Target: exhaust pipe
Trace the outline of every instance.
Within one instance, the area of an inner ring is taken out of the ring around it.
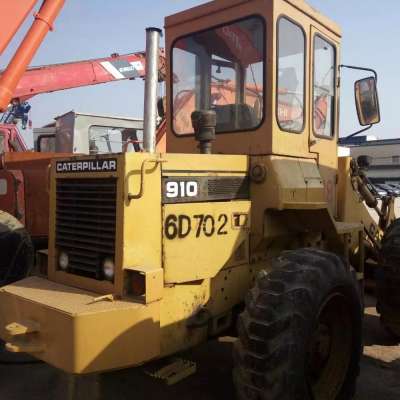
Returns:
[[[143,134],[144,150],[145,152],[154,153],[156,146],[157,110],[157,92],[159,61],[159,48],[160,38],[162,34],[161,29],[151,27],[146,29],[146,71],[145,86],[144,109],[144,129]]]

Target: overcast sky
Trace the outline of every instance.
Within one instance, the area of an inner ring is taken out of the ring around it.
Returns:
[[[163,27],[164,16],[206,2],[199,0],[154,0],[145,2],[130,0],[66,0],[66,4],[56,23],[56,30],[49,34],[33,60],[32,65],[41,65],[107,56],[115,52],[121,54],[145,49],[145,27],[152,26]],[[400,64],[397,40],[400,36],[400,2],[396,0],[383,0],[378,3],[374,0],[311,0],[309,3],[337,22],[343,29],[342,54],[342,63],[375,68],[379,74],[379,91],[381,106],[382,122],[369,132],[381,138],[400,137],[400,129],[398,125],[398,93],[400,93]],[[30,116],[35,127],[41,126],[51,121],[53,117],[73,109],[77,111],[113,115],[141,117],[143,110],[143,81],[123,81],[120,82],[41,95],[31,100],[32,108]],[[366,75],[345,71],[343,75],[341,97],[341,136],[351,133],[358,128],[354,104],[353,85],[355,80]],[[20,32],[0,61],[0,68],[5,66],[28,24]],[[31,138],[26,136],[27,142],[31,143]]]

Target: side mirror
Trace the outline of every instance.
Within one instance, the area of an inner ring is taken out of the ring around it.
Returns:
[[[364,126],[376,124],[380,122],[380,111],[379,104],[376,81],[375,77],[367,77],[369,78],[362,79],[355,82],[355,94],[356,106],[360,125]]]

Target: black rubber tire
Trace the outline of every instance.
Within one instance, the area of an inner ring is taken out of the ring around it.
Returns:
[[[239,340],[235,343],[234,352],[235,366],[233,376],[238,400],[332,400],[320,388],[318,393],[313,393],[306,373],[313,368],[306,368],[309,357],[312,339],[320,329],[319,312],[329,307],[330,314],[339,319],[335,326],[335,340],[329,342],[327,359],[322,371],[335,371],[334,375],[340,374],[336,383],[337,390],[331,397],[335,399],[346,400],[353,398],[359,371],[359,365],[362,352],[362,328],[363,310],[359,286],[353,270],[348,268],[338,256],[321,250],[307,248],[285,252],[273,262],[271,273],[261,272],[254,287],[246,297],[246,308],[239,318],[238,324]],[[347,365],[341,371],[333,367],[331,356],[340,359],[340,365]],[[336,309],[336,303],[330,304],[330,298],[340,300]],[[344,334],[343,344],[336,338]],[[321,388],[332,388],[331,382]]]
[[[15,218],[6,212],[0,211],[0,285],[5,285],[26,277],[33,270],[34,260],[34,248],[29,234],[22,224]]]
[[[385,233],[382,241],[382,245],[380,253],[380,263],[381,269],[377,281],[377,310],[380,314],[382,323],[387,330],[393,335],[400,339],[400,219],[396,219],[389,227]]]

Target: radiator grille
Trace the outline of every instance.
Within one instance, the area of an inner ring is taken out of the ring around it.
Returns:
[[[239,199],[248,197],[249,183],[247,177],[234,178],[230,177],[225,178],[223,177],[216,178],[208,178],[208,192],[209,196],[214,197],[229,197],[233,199]]]
[[[58,249],[67,252],[69,259],[68,272],[101,280],[103,279],[102,266],[104,259],[109,257],[114,259],[115,249],[116,211],[117,180],[113,178],[105,179],[58,179],[56,194],[56,245]]]

